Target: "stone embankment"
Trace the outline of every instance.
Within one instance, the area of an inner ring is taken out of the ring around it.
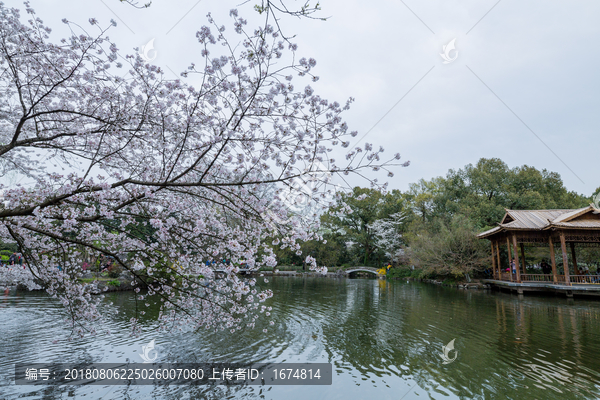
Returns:
[[[132,285],[133,277],[125,273],[116,278],[98,277],[91,273],[86,273],[81,278],[84,285],[84,290],[89,293],[98,294],[105,292],[123,291],[131,290],[136,287]],[[0,268],[0,292],[16,290],[44,290],[42,287],[36,284],[36,280],[27,269],[4,267],[6,268]]]
[[[445,282],[433,279],[424,279],[419,281],[421,281],[426,283],[430,283],[442,286],[453,287],[460,289],[471,289],[488,290],[492,287],[488,284],[484,284],[480,282]]]
[[[2,265],[0,268],[0,291],[15,290],[15,289],[24,290],[37,290],[41,289],[34,281],[30,272],[21,266],[8,266]]]
[[[82,279],[85,282],[84,291],[94,294],[99,294],[109,292],[127,291],[132,290],[138,285],[134,283],[135,279],[131,274],[124,272],[116,278],[97,277],[92,273],[83,274]]]
[[[92,294],[99,294],[108,292],[127,291],[132,290],[138,286],[145,286],[140,282],[133,284],[135,280],[131,274],[125,272],[116,278],[112,278],[101,276],[88,272],[81,277],[81,281],[83,282],[85,291]],[[346,275],[338,272],[329,272],[325,274],[309,271],[282,271],[276,270],[274,271],[257,271],[250,275],[255,276],[306,276],[330,278],[338,278]],[[9,273],[8,269],[4,271],[0,270],[0,291],[19,289],[17,290],[29,290],[26,286],[18,283],[20,276],[12,271]],[[40,287],[37,287],[32,290],[44,290]]]
[[[5,281],[0,281],[0,292],[9,291],[10,291],[14,290],[18,288],[18,285],[13,282]]]
[[[335,272],[328,272],[325,274],[309,271],[310,272],[300,271],[258,271],[251,274],[251,275],[256,276],[304,276],[327,277],[334,278],[344,276],[343,274],[341,275]]]

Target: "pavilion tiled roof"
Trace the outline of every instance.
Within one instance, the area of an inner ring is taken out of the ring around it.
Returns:
[[[507,210],[502,222],[496,227],[476,235],[480,238],[484,238],[501,231],[516,230],[543,230],[552,228],[573,229],[600,229],[600,215],[597,209],[590,206],[578,209],[523,210]],[[592,217],[584,218],[579,218],[589,213]],[[596,214],[599,217],[595,218]]]
[[[533,230],[542,229],[548,226],[549,221],[552,221],[566,214],[570,213],[575,210],[563,210],[559,209],[557,210],[506,210],[506,214],[503,220],[499,225],[503,227],[513,229],[535,229]],[[504,223],[504,221],[512,220],[511,222]]]

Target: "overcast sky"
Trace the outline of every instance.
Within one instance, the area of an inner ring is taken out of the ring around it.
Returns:
[[[446,174],[449,169],[458,169],[483,157],[499,157],[511,167],[526,165],[558,172],[569,189],[590,196],[600,184],[600,50],[600,3],[596,0],[563,1],[501,0],[426,1],[404,0],[321,0],[322,16],[330,18],[326,21],[284,19],[284,33],[296,35],[300,55],[317,58],[316,73],[321,80],[312,86],[325,98],[342,102],[351,97],[357,99],[344,118],[368,142],[383,146],[389,156],[399,151],[412,166],[398,170],[389,187],[406,190],[409,183]],[[67,36],[66,26],[59,21],[64,17],[89,29],[88,18],[95,17],[105,26],[114,18],[119,25],[108,34],[124,54],[153,40],[156,58],[152,62],[165,68],[172,77],[200,58],[195,32],[206,22],[206,13],[211,12],[219,24],[229,24],[228,11],[240,2],[223,0],[155,0],[148,9],[137,9],[116,0],[30,0],[40,18],[61,37]],[[457,49],[447,55],[455,61],[445,64],[440,52],[453,38]],[[255,14],[250,4],[237,7],[251,24]],[[10,0],[4,3],[22,9],[22,2]],[[290,0],[289,5],[304,3]]]

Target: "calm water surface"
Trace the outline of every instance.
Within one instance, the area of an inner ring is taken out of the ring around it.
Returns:
[[[131,292],[106,295],[106,302],[113,302],[118,312],[112,316],[109,324],[112,334],[75,342],[51,343],[70,335],[58,317],[61,308],[43,294],[26,292],[0,293],[0,399],[276,399],[485,399],[600,399],[600,301],[546,297],[525,297],[520,299],[515,295],[477,291],[462,291],[423,284],[379,280],[275,277],[267,285],[275,291],[275,297],[269,301],[276,324],[266,335],[259,329],[238,334],[157,334],[150,320],[144,321],[144,334],[138,338],[129,337],[128,325],[134,300]],[[155,338],[160,362],[332,362],[334,371],[333,384],[329,386],[283,386],[213,387],[91,386],[52,387],[15,386],[11,381],[16,362],[139,362],[140,347]],[[442,365],[442,346],[454,338],[458,358],[453,363]]]

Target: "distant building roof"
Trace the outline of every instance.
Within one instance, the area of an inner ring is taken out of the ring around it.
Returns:
[[[591,206],[583,208],[577,209],[529,210],[507,210],[505,215],[497,227],[481,233],[477,237],[484,238],[503,231],[520,230],[540,231],[553,228],[570,229],[587,229],[600,230],[600,214],[599,210]]]

